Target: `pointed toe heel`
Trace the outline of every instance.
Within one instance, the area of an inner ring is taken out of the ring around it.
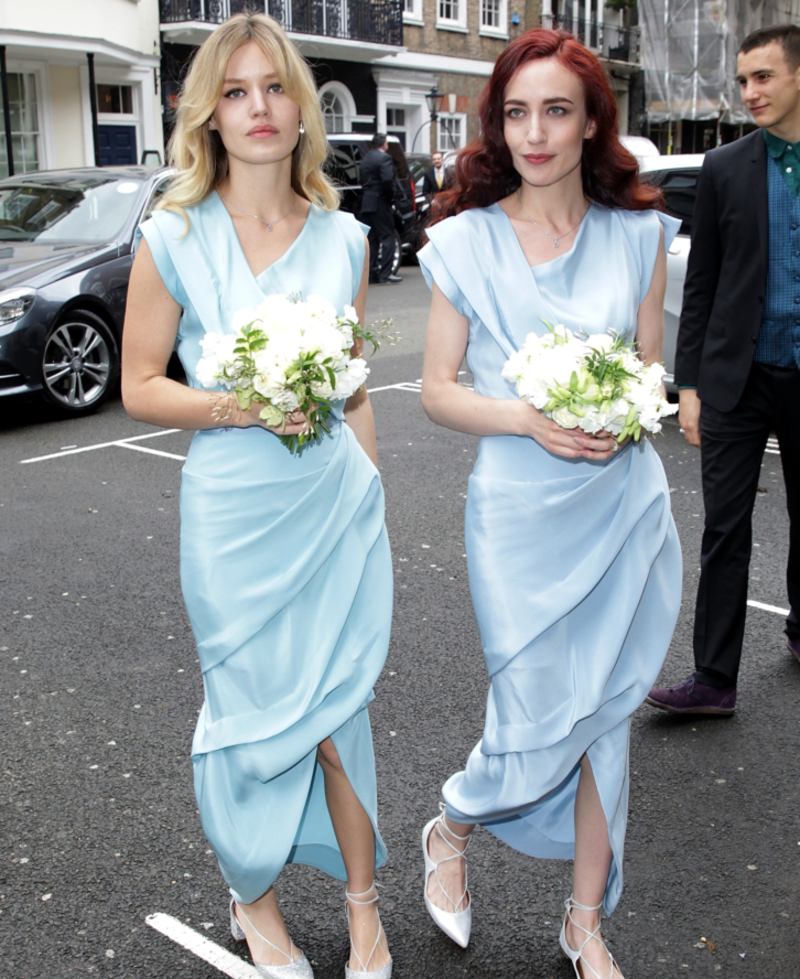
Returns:
[[[585,906],[577,902],[570,896],[565,902],[565,913],[560,936],[560,946],[563,954],[571,963],[578,979],[614,979],[615,975],[621,975],[619,968],[613,956],[606,946],[600,934],[600,922],[591,932],[573,920],[571,911],[574,909],[588,912],[601,910],[602,903],[596,906]],[[583,958],[583,952],[586,946],[593,940],[599,942],[608,957],[609,969],[607,977],[600,974],[587,962]],[[568,921],[575,928],[584,933],[585,937],[578,950],[573,949],[568,943],[566,937],[566,929]]]
[[[462,948],[466,948],[469,942],[472,918],[472,908],[468,885],[465,850],[460,852],[442,832],[442,826],[454,839],[470,841],[471,833],[466,837],[461,837],[451,831],[444,822],[444,810],[427,824],[422,831],[422,847],[425,864],[424,880],[423,884],[425,905],[434,923],[452,940]],[[455,902],[446,893],[439,878],[438,868],[442,863],[463,857],[465,864],[465,882],[464,891]],[[429,840],[432,833],[437,827],[440,838],[453,850],[453,854],[437,862],[432,861],[428,851]],[[441,890],[453,905],[453,911],[444,910],[433,903],[428,895],[428,884],[431,874],[434,874]],[[458,907],[466,897],[468,906],[459,912]]]
[[[314,979],[312,967],[303,953],[293,960],[292,953],[295,948],[290,938],[290,950],[288,954],[262,935],[254,926],[240,906],[239,912],[257,937],[286,958],[288,962],[283,965],[270,965],[253,962],[256,972],[265,979]],[[246,935],[238,919],[236,912],[236,901],[232,899],[230,905],[231,935],[237,942],[246,940]]]

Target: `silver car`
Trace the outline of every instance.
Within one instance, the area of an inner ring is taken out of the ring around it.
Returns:
[[[642,178],[659,187],[665,195],[667,212],[681,219],[681,226],[669,249],[667,257],[667,285],[664,306],[664,328],[663,359],[667,372],[665,381],[668,392],[675,393],[674,376],[675,354],[687,264],[690,247],[691,226],[698,179],[704,154],[681,154],[646,158],[641,162],[640,171]]]

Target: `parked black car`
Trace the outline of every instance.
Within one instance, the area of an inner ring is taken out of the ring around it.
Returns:
[[[361,202],[362,188],[359,176],[359,168],[361,161],[368,151],[372,134],[352,133],[328,134],[330,153],[324,169],[341,192],[341,208],[358,216]],[[392,272],[396,274],[404,253],[414,253],[415,233],[415,194],[414,185],[402,145],[397,138],[390,135],[388,139],[388,151],[395,165],[396,181],[396,192],[394,210],[396,244]]]
[[[119,375],[121,335],[132,259],[132,246],[135,228],[146,217],[171,176],[169,169],[137,166],[35,172],[0,180],[0,396],[38,392],[64,413],[75,416],[92,412],[113,390]]]

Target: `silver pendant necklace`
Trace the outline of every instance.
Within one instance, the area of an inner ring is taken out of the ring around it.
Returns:
[[[591,205],[591,202],[588,203],[585,211],[577,223],[567,231],[556,237],[547,232],[532,218],[524,208],[521,201],[520,189],[518,187],[516,194],[520,210],[537,228],[540,232],[549,238],[554,242],[554,248],[559,248],[561,239],[569,235],[579,227]]]
[[[286,213],[280,217],[270,222],[266,221],[258,215],[243,209],[230,200],[221,188],[217,187],[216,189],[226,202],[245,215],[253,217],[265,225],[268,231],[272,232],[273,226],[281,221],[292,213],[296,204],[297,194],[293,191],[293,200],[292,205]]]

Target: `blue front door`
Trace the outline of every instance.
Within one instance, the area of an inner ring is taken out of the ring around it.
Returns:
[[[100,152],[100,166],[137,164],[136,134],[135,126],[119,125],[100,125],[99,130]]]

